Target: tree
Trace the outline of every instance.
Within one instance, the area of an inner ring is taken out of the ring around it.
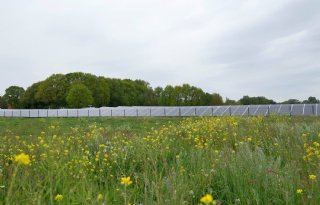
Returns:
[[[161,105],[168,106],[172,106],[176,105],[176,99],[175,88],[173,86],[169,85],[167,85],[163,91],[163,94],[161,98]]]
[[[309,100],[304,100],[303,103],[308,104],[316,104],[320,102],[316,97],[313,97],[311,96],[307,99]]]
[[[252,105],[269,104],[275,104],[276,102],[270,99],[265,98],[267,97],[261,96],[256,97],[242,96],[244,97],[239,100],[239,102],[243,105]]]
[[[154,94],[156,101],[156,105],[161,105],[161,97],[163,94],[163,88],[161,87],[156,87],[153,92],[154,92]]]
[[[27,88],[25,93],[23,97],[22,98],[22,104],[24,108],[32,109],[39,108],[44,108],[46,107],[44,103],[40,101],[36,98],[36,94],[37,94],[41,85],[43,81],[41,81],[36,83],[35,83],[31,85],[31,86]]]
[[[221,95],[217,93],[213,93],[212,96],[212,101],[211,105],[222,105],[223,103],[223,99]]]
[[[88,73],[77,72],[73,73],[70,73],[65,75],[66,80],[69,86],[75,83],[80,83],[85,85],[91,92],[94,100],[92,104],[96,107],[106,106],[109,105],[110,99],[110,89],[106,78],[102,77],[98,77]]]
[[[43,107],[47,107],[56,108],[65,107],[66,105],[66,95],[70,85],[67,80],[64,74],[54,74],[48,78],[40,84],[35,95],[35,100],[40,103],[43,104]]]
[[[69,107],[74,108],[80,108],[87,107],[92,104],[94,100],[93,99],[91,91],[84,85],[80,83],[76,83],[72,85],[67,95],[66,100],[68,104]]]
[[[240,103],[234,100],[227,98],[226,97],[225,105],[239,105]]]
[[[12,108],[21,108],[22,105],[21,100],[25,92],[24,88],[16,86],[11,86],[5,90],[5,94],[2,99],[7,106],[7,107]]]
[[[284,104],[301,104],[301,102],[299,100],[295,99],[290,99],[281,103]]]
[[[6,109],[7,107],[6,103],[4,102],[3,97],[0,96],[0,109]]]

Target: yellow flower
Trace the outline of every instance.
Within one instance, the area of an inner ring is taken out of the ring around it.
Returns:
[[[57,201],[59,201],[63,200],[63,195],[59,194],[57,194],[54,199]]]
[[[128,177],[122,177],[121,180],[121,184],[122,184],[126,186],[128,186],[132,184],[132,182],[130,178],[130,176]]]
[[[31,161],[29,155],[23,153],[15,156],[15,161],[19,163],[19,164],[23,164],[26,165],[30,164]]]
[[[103,195],[102,194],[98,194],[97,199],[99,201],[103,199]]]
[[[313,181],[317,180],[316,179],[316,175],[311,174],[310,176],[309,174],[309,179]]]
[[[296,193],[301,194],[303,191],[303,189],[297,189]]]
[[[200,202],[206,204],[204,205],[208,205],[211,204],[216,205],[216,201],[214,200],[213,199],[212,195],[208,194],[207,194],[201,198],[200,201]]]

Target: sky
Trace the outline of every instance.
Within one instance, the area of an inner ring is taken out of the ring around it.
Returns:
[[[56,73],[84,72],[107,77],[118,78],[141,79],[149,82],[152,87],[187,83],[201,88],[208,93],[218,92],[224,97],[239,100],[243,95],[255,96],[264,96],[279,102],[293,98],[301,100],[306,99],[310,96],[320,97],[320,0],[154,0],[9,0],[0,0],[0,95],[4,94],[7,87],[14,85],[26,88]]]

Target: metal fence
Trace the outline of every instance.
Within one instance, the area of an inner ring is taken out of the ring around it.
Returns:
[[[0,117],[12,117],[35,118],[58,117],[173,117],[196,116],[254,116],[261,115],[265,116],[273,114],[295,116],[316,116],[320,115],[319,106],[320,104],[275,104],[271,105],[245,105],[223,106],[191,106],[169,107],[116,107],[89,108],[79,109],[0,109]]]

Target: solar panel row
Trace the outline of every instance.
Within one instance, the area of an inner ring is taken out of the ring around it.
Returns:
[[[145,117],[150,116],[158,117],[165,116],[173,116],[171,117],[180,116],[243,116],[270,115],[274,114],[296,116],[316,116],[320,115],[320,108],[319,104],[276,104],[272,105],[245,105],[223,106],[196,106],[174,107],[110,107],[96,108],[74,109],[11,109],[0,109],[0,117],[28,117],[32,118],[37,117],[115,117],[137,117],[141,116]]]

